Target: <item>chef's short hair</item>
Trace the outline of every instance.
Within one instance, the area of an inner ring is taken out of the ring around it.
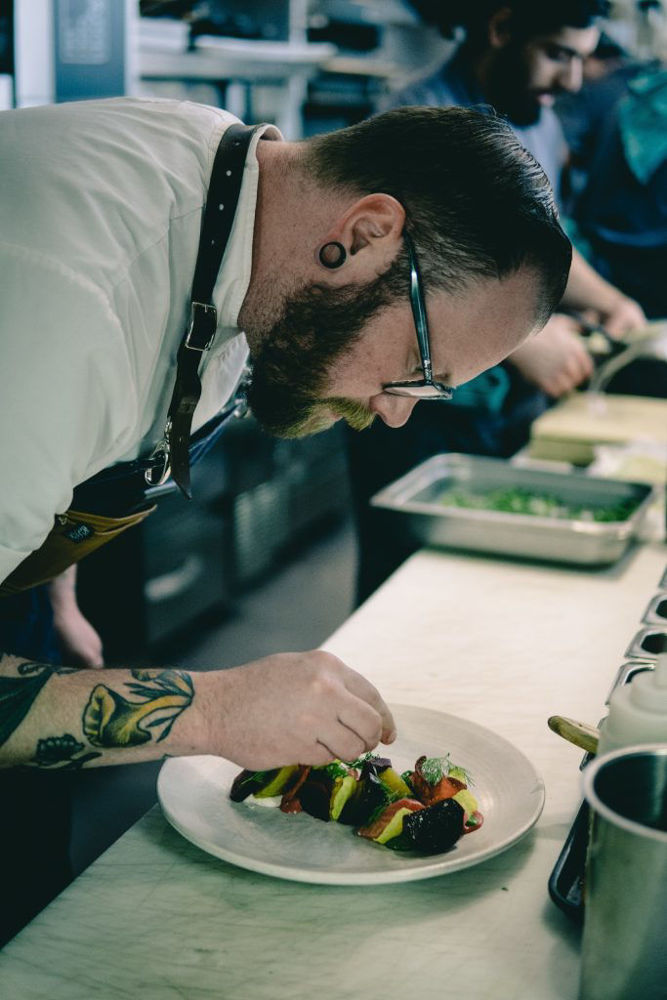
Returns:
[[[571,245],[560,226],[551,188],[542,168],[501,118],[485,111],[455,107],[400,107],[335,132],[313,137],[304,142],[304,166],[320,185],[350,190],[360,195],[381,192],[394,196],[406,209],[406,228],[417,250],[425,287],[456,293],[477,279],[506,277],[525,265],[535,271],[541,283],[540,315],[543,320],[553,311],[563,295],[571,260]]]
[[[550,34],[566,28],[584,29],[598,24],[600,19],[608,17],[612,6],[610,0],[409,0],[425,23],[435,25],[446,38],[455,37],[457,29],[462,28],[467,32],[468,39],[479,40],[479,44],[486,43],[486,32],[489,21],[500,9],[507,9],[510,13],[509,27],[514,38],[529,38],[541,34]]]

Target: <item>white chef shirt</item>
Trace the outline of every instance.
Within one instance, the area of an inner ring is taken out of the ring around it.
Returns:
[[[160,440],[173,386],[176,352],[188,321],[190,292],[210,174],[221,135],[236,118],[223,110],[187,102],[120,98],[0,112],[0,482],[0,582],[41,543],[52,527],[54,515],[69,508],[74,487],[107,466],[146,453]],[[202,362],[202,396],[192,424],[195,430],[218,412],[231,395],[247,358],[247,343],[236,322],[250,279],[259,169],[255,150],[260,137],[281,139],[278,129],[264,125],[253,137],[245,167],[238,211],[213,295],[219,323],[214,344]]]

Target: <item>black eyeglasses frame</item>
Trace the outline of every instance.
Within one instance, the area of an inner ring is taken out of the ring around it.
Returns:
[[[391,395],[421,399],[442,400],[452,400],[453,388],[433,379],[429,331],[425,305],[425,298],[415,248],[409,235],[404,231],[403,236],[410,266],[410,301],[415,327],[423,377],[415,380],[392,381],[383,385],[381,390]]]

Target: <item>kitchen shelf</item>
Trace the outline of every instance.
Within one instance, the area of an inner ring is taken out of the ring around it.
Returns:
[[[211,36],[200,36],[193,51],[179,52],[141,47],[139,53],[139,73],[143,79],[240,80],[255,82],[262,80],[284,80],[295,73],[312,71],[334,57],[336,50],[335,46],[325,43],[298,44],[283,42],[251,41]]]

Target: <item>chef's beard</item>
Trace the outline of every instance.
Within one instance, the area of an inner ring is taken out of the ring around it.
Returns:
[[[502,115],[508,118],[511,124],[521,127],[533,125],[538,122],[542,108],[535,91],[530,89],[528,71],[524,54],[519,44],[514,45],[510,43],[498,52],[489,77],[486,96],[494,108]]]
[[[326,389],[333,367],[363,332],[370,320],[399,296],[407,294],[407,269],[399,254],[388,270],[369,284],[335,288],[313,283],[288,296],[278,319],[262,336],[259,346],[252,354],[252,374],[247,400],[256,419],[268,433],[282,438],[302,437],[324,430],[342,417],[354,430],[363,430],[373,422],[375,415],[364,405],[349,399],[326,396]]]

